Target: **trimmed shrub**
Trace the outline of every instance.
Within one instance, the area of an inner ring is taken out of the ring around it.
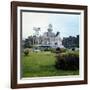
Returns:
[[[56,49],[54,48],[50,48],[50,51],[53,53],[57,52],[56,51]]]
[[[45,48],[44,51],[50,51],[50,49],[49,48]]]
[[[60,51],[60,53],[64,53],[68,50],[65,48],[61,48]]]
[[[72,51],[75,51],[75,48],[72,48]]]
[[[78,70],[79,68],[79,53],[73,52],[69,52],[65,53],[61,53],[61,54],[57,56],[57,58],[55,66],[57,69],[70,70]]]
[[[57,52],[56,51],[56,49],[52,48],[45,48],[44,51],[49,51],[53,53]]]
[[[24,50],[24,54],[26,57],[29,53],[29,49],[28,48]]]
[[[60,47],[56,48],[56,53],[64,53],[68,50],[65,48],[58,48]]]
[[[60,53],[61,51],[61,50],[58,46],[56,49],[56,53]]]

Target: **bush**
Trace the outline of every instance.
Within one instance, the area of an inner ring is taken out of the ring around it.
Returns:
[[[65,48],[61,48],[60,51],[60,53],[64,53],[68,50]]]
[[[27,56],[29,53],[29,49],[27,47],[24,51],[24,55]]]
[[[53,53],[57,52],[56,51],[56,49],[54,48],[50,48],[50,51]]]
[[[53,53],[57,52],[56,51],[56,49],[52,48],[45,48],[44,51],[49,51]]]
[[[49,48],[45,48],[44,51],[50,51],[50,49]]]
[[[60,53],[61,51],[61,50],[58,46],[56,49],[56,53]]]
[[[69,52],[67,53],[63,53],[57,56],[57,58],[55,66],[57,69],[70,70],[78,70],[79,68],[79,53],[75,52]]]
[[[56,53],[64,53],[68,50],[65,48],[58,48],[60,47],[56,48]]]

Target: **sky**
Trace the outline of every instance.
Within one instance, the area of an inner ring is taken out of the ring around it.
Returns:
[[[34,32],[33,27],[38,27],[36,28],[40,27],[40,35],[43,35],[44,32],[47,32],[48,26],[50,24],[52,24],[53,31],[51,32],[57,33],[55,32],[60,32],[60,36],[61,38],[66,37],[79,35],[80,29],[80,15],[78,14],[57,14],[53,13],[55,14],[49,13],[37,13],[33,12],[35,13],[29,12],[23,12],[22,15],[22,37],[23,39],[27,38],[27,37],[32,35],[32,37],[35,33],[35,30]]]

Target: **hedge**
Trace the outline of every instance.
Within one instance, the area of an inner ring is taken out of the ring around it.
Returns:
[[[57,55],[56,59],[57,57],[56,61],[55,66],[57,69],[70,70],[78,70],[79,68],[79,53],[77,52],[68,52],[64,53],[60,53],[59,55]]]

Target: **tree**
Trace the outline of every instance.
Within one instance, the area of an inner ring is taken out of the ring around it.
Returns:
[[[79,47],[79,35],[77,35],[77,37],[70,36],[68,37],[63,38],[62,43],[64,46],[64,47],[68,48],[72,48]]]
[[[25,39],[24,42],[24,48],[29,48],[30,44],[29,46],[29,39]]]

